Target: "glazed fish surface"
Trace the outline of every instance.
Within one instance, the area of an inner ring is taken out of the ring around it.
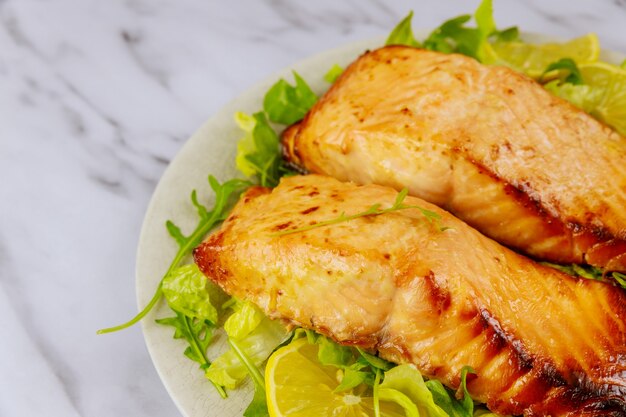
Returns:
[[[287,160],[309,171],[363,184],[375,183],[399,189],[408,188],[411,194],[445,208],[483,233],[508,246],[540,259],[558,263],[585,263],[615,271],[626,271],[626,139],[577,108],[548,92],[536,82],[508,68],[483,65],[468,57],[392,45],[367,53],[353,63],[299,124],[292,126],[283,134],[283,148]]]
[[[422,373],[455,389],[459,385],[462,366],[471,365],[477,372],[467,385],[472,396],[498,413],[531,416],[626,416],[626,293],[613,286],[591,280],[577,279],[538,264],[489,239],[450,214],[418,198],[407,197],[403,204],[419,206],[440,214],[440,224],[430,221],[417,209],[405,209],[300,231],[294,230],[363,211],[376,204],[385,209],[393,204],[398,194],[391,188],[375,185],[360,186],[317,175],[283,178],[276,189],[254,187],[244,194],[223,226],[194,251],[195,260],[204,274],[230,294],[257,303],[267,315],[326,335],[341,343],[377,351],[381,357],[396,363],[414,363]]]

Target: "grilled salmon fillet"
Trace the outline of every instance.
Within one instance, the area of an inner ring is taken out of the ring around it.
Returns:
[[[577,279],[538,264],[489,239],[445,211],[418,198],[407,197],[404,203],[429,209],[441,215],[441,225],[452,228],[442,231],[417,209],[407,209],[376,216],[370,216],[290,234],[279,234],[345,215],[357,214],[380,202],[382,209],[391,206],[398,193],[394,189],[376,185],[360,186],[317,175],[283,178],[276,189],[255,187],[245,193],[219,231],[208,237],[194,252],[195,261],[204,274],[231,295],[257,303],[269,317],[278,318],[331,337],[338,342],[378,351],[380,356],[396,363],[414,363],[422,373],[453,388],[459,387],[462,366],[471,365],[477,374],[467,385],[471,395],[497,413],[532,416],[626,416],[626,293],[616,287],[592,280]]]
[[[485,234],[508,246],[540,259],[560,263],[586,263],[616,271],[626,271],[626,139],[569,103],[552,95],[534,81],[508,68],[484,66],[471,58],[400,46],[389,46],[365,54],[350,66],[300,123],[289,128],[282,136],[285,159],[309,171],[363,184],[375,183],[400,189],[408,188],[411,194],[443,207]]]

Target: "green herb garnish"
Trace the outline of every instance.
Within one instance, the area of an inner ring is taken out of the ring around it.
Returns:
[[[255,389],[253,399],[246,409],[243,414],[244,417],[268,417],[269,415],[267,407],[265,386],[264,379],[258,368],[246,354],[244,350],[239,346],[237,342],[229,338],[228,342],[232,350],[246,369],[253,381]]]
[[[572,276],[587,279],[611,283],[613,283],[622,288],[626,289],[626,275],[616,271],[606,273],[600,268],[589,265],[583,265],[575,264],[563,265],[546,262],[540,262],[540,264],[553,268]]]
[[[381,203],[374,204],[364,211],[351,215],[347,215],[343,211],[338,217],[298,228],[281,231],[270,235],[273,236],[280,236],[302,232],[318,228],[349,221],[362,217],[377,216],[401,210],[412,209],[418,209],[430,223],[436,223],[440,231],[444,231],[450,228],[441,226],[441,216],[437,213],[415,205],[407,205],[403,203],[408,193],[408,189],[405,188],[399,192],[394,203],[391,207],[385,209],[381,209]]]
[[[176,316],[155,320],[159,324],[172,326],[175,328],[174,339],[185,339],[189,345],[185,350],[184,353],[188,358],[200,364],[200,368],[205,371],[211,366],[211,362],[207,359],[206,351],[212,339],[212,332],[215,327],[215,325],[207,320],[194,319],[174,310]],[[227,398],[224,388],[216,384],[211,381],[222,398]]]
[[[196,207],[200,220],[194,230],[189,236],[184,236],[179,227],[169,220],[165,223],[168,231],[178,244],[179,248],[158,286],[151,300],[136,316],[126,323],[116,326],[96,331],[100,334],[115,332],[130,327],[145,317],[161,298],[163,294],[163,280],[170,275],[202,240],[207,233],[218,223],[224,220],[229,209],[229,203],[232,197],[236,195],[251,185],[248,181],[237,179],[232,179],[221,184],[212,176],[208,176],[210,186],[215,194],[215,203],[213,208],[210,212],[203,205],[198,202],[196,191],[194,189],[191,195],[192,204]]]

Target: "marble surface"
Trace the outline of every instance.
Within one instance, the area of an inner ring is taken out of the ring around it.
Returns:
[[[144,210],[160,175],[190,134],[230,99],[270,73],[308,55],[354,40],[385,34],[413,7],[415,28],[432,28],[447,18],[473,10],[478,1],[438,0],[389,1],[375,0],[348,1],[318,0],[314,2],[279,0],[254,1],[146,0],[0,0],[0,416],[171,416],[179,414],[152,367],[139,326],[116,334],[96,336],[95,329],[125,321],[136,312],[134,281],[135,251]],[[500,27],[517,24],[525,30],[571,37],[595,30],[605,47],[626,53],[626,0],[575,0],[533,1],[496,0],[496,17]]]

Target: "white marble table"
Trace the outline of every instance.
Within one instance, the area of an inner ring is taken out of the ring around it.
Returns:
[[[124,321],[135,313],[134,255],[144,210],[161,173],[189,135],[223,104],[271,72],[309,55],[353,40],[386,34],[411,7],[415,10],[415,28],[432,28],[447,18],[473,10],[477,1],[461,2],[457,0],[349,1],[317,0],[313,2],[280,0],[255,1],[145,0],[0,0],[0,416],[172,416],[178,413],[159,380],[145,348],[139,326],[113,335],[96,336],[95,329]],[[575,0],[539,1],[495,0],[498,26],[517,24],[525,30],[571,37],[590,31],[597,32],[604,47],[626,52],[626,0]]]

